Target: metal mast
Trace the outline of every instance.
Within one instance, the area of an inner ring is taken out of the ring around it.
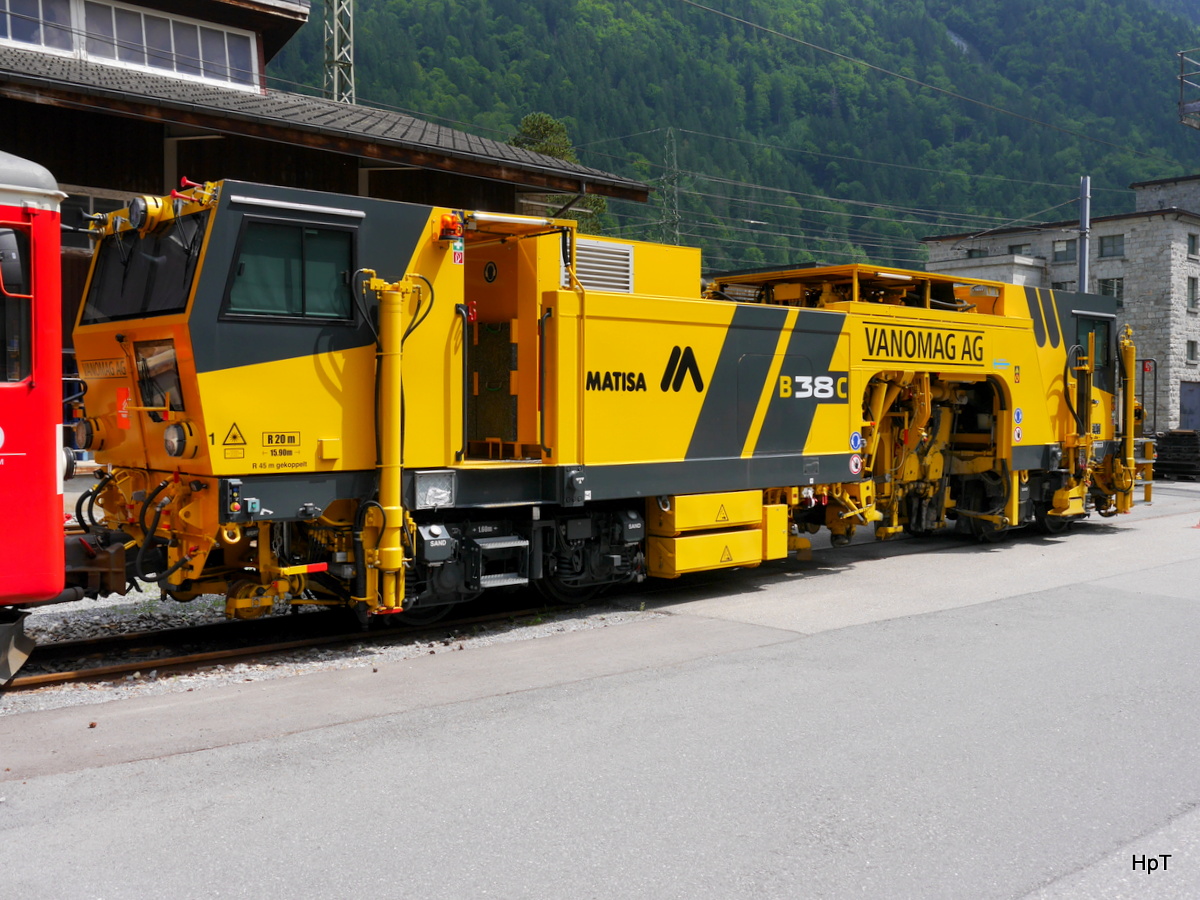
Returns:
[[[324,91],[326,96],[336,101],[352,104],[356,103],[353,66],[353,0],[325,0],[324,14],[325,56],[324,62],[325,68]]]
[[[680,226],[681,218],[679,206],[679,181],[680,175],[677,161],[675,136],[673,128],[668,128],[666,136],[664,175],[660,181],[662,186],[665,205],[664,214],[661,224],[664,243],[671,243],[676,245],[680,244]]]

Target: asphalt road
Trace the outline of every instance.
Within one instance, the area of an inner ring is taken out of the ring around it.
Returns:
[[[1062,898],[1200,898],[1200,485],[1159,483],[1154,506],[1056,538],[1023,537],[992,547],[948,538],[818,551],[811,562],[788,562],[643,590],[627,602],[670,614],[624,625],[356,670],[0,718],[0,898],[250,897],[753,898],[767,897]]]

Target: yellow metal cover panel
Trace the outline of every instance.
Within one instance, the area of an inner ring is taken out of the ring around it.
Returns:
[[[204,432],[204,447],[196,465],[202,466],[206,450],[213,476],[333,471],[369,468],[375,465],[374,397],[370,387],[374,382],[375,347],[360,348],[207,372],[195,376],[204,405],[195,418]],[[263,386],[287,385],[287,390],[271,390],[272,402],[264,402]]]
[[[760,528],[672,537],[649,537],[648,542],[648,572],[655,577],[674,578],[686,573],[737,566],[757,565],[761,560],[763,536]]]
[[[759,526],[762,520],[762,491],[748,491],[687,495],[669,497],[666,510],[654,497],[647,501],[649,534],[663,536],[672,536],[683,532],[750,525]]]
[[[763,560],[786,558],[788,551],[788,509],[785,504],[763,506],[762,511],[762,556]]]

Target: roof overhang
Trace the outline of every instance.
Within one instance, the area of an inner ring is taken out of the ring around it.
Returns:
[[[648,184],[434,124],[396,112],[279,91],[251,92],[190,82],[7,47],[0,47],[0,96],[22,101],[106,114],[188,128],[212,134],[245,136],[332,152],[388,165],[411,166],[500,182],[538,191],[572,194],[591,194],[644,202],[650,197]]]

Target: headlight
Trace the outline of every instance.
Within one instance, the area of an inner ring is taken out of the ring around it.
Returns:
[[[451,470],[436,470],[415,473],[415,509],[433,509],[451,507],[455,506],[455,472]]]
[[[164,204],[162,198],[148,195],[135,196],[130,202],[128,208],[128,215],[130,226],[143,233],[153,230],[166,218],[170,217],[169,213],[170,207]]]
[[[148,206],[147,199],[141,195],[133,198],[130,202],[128,208],[128,215],[130,226],[135,229],[140,229],[144,227],[148,218]]]
[[[172,423],[164,430],[164,446],[169,456],[177,458],[195,458],[197,448],[194,438],[194,429],[191,422]]]

